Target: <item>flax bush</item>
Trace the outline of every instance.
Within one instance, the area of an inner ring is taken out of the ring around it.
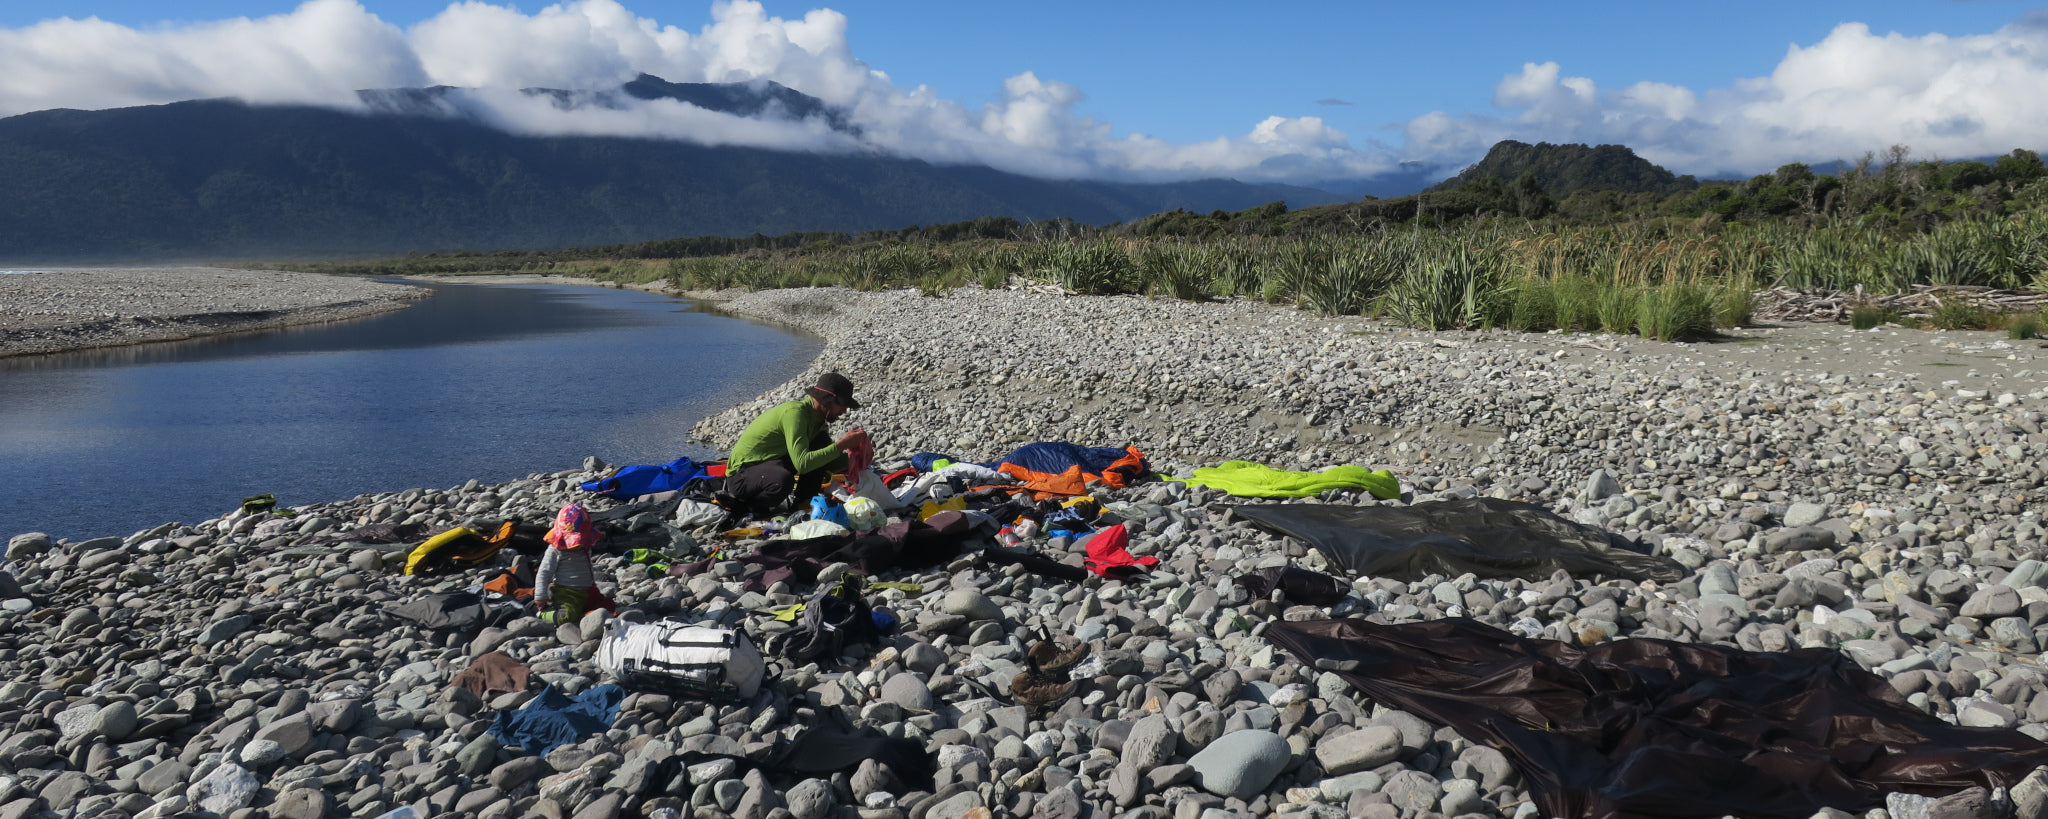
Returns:
[[[1468,243],[1458,243],[1449,247],[1423,251],[1423,257],[1395,282],[1381,299],[1381,314],[1406,326],[1427,330],[1467,329],[1481,326],[1491,312],[1492,300],[1500,296],[1493,283],[1494,272],[1490,266],[1491,260]]]
[[[1139,275],[1137,267],[1120,244],[1112,239],[1063,244],[1062,251],[1050,258],[1048,267],[1055,283],[1069,290],[1088,295],[1108,295],[1132,292]]]

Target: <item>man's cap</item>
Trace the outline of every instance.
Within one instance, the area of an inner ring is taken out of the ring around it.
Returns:
[[[820,399],[831,398],[850,410],[859,409],[862,405],[853,396],[853,384],[844,376],[835,372],[828,372],[821,375],[815,385],[806,389],[812,396]]]

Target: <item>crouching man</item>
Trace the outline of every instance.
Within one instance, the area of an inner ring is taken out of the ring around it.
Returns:
[[[833,440],[828,426],[861,405],[853,396],[853,384],[844,376],[830,371],[820,376],[815,385],[805,389],[804,396],[771,408],[744,428],[729,454],[725,494],[754,516],[768,516],[808,505],[832,472],[864,467],[872,457],[872,446],[865,430],[856,428]]]

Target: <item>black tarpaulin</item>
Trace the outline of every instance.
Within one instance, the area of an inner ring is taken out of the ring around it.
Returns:
[[[1266,527],[1303,540],[1328,557],[1335,566],[1353,575],[1412,580],[1433,574],[1455,576],[1470,572],[1483,577],[1547,578],[1560,568],[1575,576],[1599,575],[1673,583],[1687,576],[1686,568],[1674,561],[1614,547],[1617,537],[1597,528],[1578,524],[1532,504],[1488,498],[1476,498],[1394,506],[1372,507],[1319,504],[1233,505],[1232,512]]]
[[[465,631],[484,621],[488,614],[479,596],[466,590],[425,595],[390,606],[385,611],[390,615],[427,629]]]
[[[1819,648],[1773,653],[1633,638],[1582,650],[1557,641],[1524,639],[1469,619],[1458,618],[1384,626],[1358,619],[1271,623],[1264,637],[1312,666],[1334,672],[1376,701],[1411,711],[1504,752],[1529,781],[1537,805],[1546,816],[1609,819],[1742,816],[1806,819],[1825,806],[1855,812],[1883,806],[1887,791],[1941,795],[1972,786],[2011,787],[2048,759],[2048,746],[2015,730],[1954,726],[1909,705],[1886,681],[1858,667],[1839,652]]]

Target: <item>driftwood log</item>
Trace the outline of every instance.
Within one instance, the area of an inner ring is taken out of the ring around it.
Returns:
[[[2004,290],[1980,286],[1944,286],[1914,285],[1910,292],[1895,294],[1869,294],[1860,287],[1852,291],[1779,287],[1759,292],[1752,315],[1754,319],[1846,323],[1855,308],[1865,305],[1889,308],[1905,318],[1926,319],[1943,304],[1960,300],[1987,312],[2004,313],[2039,311],[2048,306],[2048,293],[2026,290]]]

